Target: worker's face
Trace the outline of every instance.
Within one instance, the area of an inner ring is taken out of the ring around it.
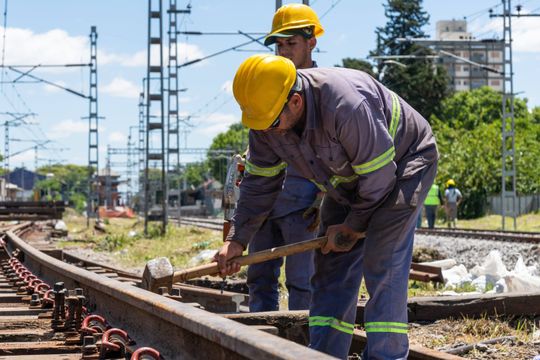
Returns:
[[[280,114],[278,115],[279,123],[276,127],[269,128],[263,131],[277,133],[283,135],[292,129],[300,120],[303,114],[304,110],[304,103],[302,95],[298,93],[294,93],[284,107]]]
[[[300,69],[311,68],[313,61],[312,63],[311,53],[316,44],[316,38],[314,37],[307,39],[300,35],[295,35],[288,38],[276,38],[276,46],[278,54],[291,60],[294,64],[296,68]]]

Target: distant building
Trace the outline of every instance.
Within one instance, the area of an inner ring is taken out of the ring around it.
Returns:
[[[464,20],[447,20],[443,21],[438,21],[436,25],[436,40],[421,40],[417,43],[430,47],[437,52],[441,50],[451,53],[457,56],[485,66],[485,68],[473,65],[457,58],[442,54],[440,58],[440,64],[446,68],[451,79],[451,88],[456,91],[472,90],[484,86],[488,86],[497,91],[503,91],[503,77],[502,73],[504,69],[503,63],[504,41],[497,39],[476,40],[471,33],[467,32],[467,22]],[[488,68],[495,71],[485,70]]]
[[[21,197],[19,195],[23,190],[15,185],[16,184],[7,183],[5,178],[0,178],[0,201],[14,201]]]
[[[99,190],[99,206],[105,206],[108,208],[112,208],[116,206],[120,205],[121,197],[118,188],[121,183],[119,174],[109,169],[101,169],[98,174]]]
[[[37,182],[46,178],[45,176],[26,169],[27,168],[17,168],[5,176],[4,176],[8,181],[8,185],[11,184],[22,190],[17,192],[17,198],[21,200],[33,200],[34,196],[34,189]]]

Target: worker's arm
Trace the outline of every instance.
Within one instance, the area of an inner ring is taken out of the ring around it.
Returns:
[[[462,195],[460,191],[456,188],[457,196],[457,205],[459,205],[461,203],[462,199]]]
[[[250,131],[249,140],[249,151],[246,158],[245,170],[244,177],[240,185],[240,195],[235,213],[232,219],[231,229],[226,240],[238,242],[246,247],[249,242],[267,217],[273,207],[274,203],[282,188],[286,168],[287,164],[280,159],[266,142],[263,135],[259,132],[255,131]]]
[[[387,128],[387,120],[380,107],[371,106],[365,101],[361,101],[346,118],[338,121],[337,135],[340,142],[347,154],[354,172],[358,175],[358,180],[354,202],[351,205],[351,210],[344,223],[352,230],[356,232],[365,232],[372,214],[385,200],[396,184],[396,165],[393,160],[395,155],[393,140]]]

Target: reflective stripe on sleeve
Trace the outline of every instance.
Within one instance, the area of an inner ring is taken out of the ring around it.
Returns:
[[[345,322],[333,317],[317,316],[309,316],[309,326],[312,327],[317,326],[326,327],[330,327],[342,332],[349,334],[353,334],[354,330],[354,324],[352,324]]]
[[[393,140],[395,136],[400,118],[401,112],[401,107],[399,103],[399,100],[397,96],[394,92],[391,92],[392,102],[392,117],[389,132]]]
[[[353,166],[354,172],[359,175],[366,174],[378,170],[392,161],[395,155],[395,150],[394,146],[392,146],[382,154],[378,156],[370,161],[359,165]]]
[[[277,166],[265,168],[257,166],[247,160],[246,159],[246,164],[245,169],[249,174],[267,177],[272,177],[277,175],[287,167],[287,163],[283,162],[277,165]]]
[[[392,322],[365,322],[365,329],[366,333],[393,333],[408,334],[408,323]]]
[[[346,183],[351,182],[357,179],[358,177],[358,175],[352,175],[347,177],[343,176],[335,175],[330,179],[330,182],[335,189],[340,183]]]

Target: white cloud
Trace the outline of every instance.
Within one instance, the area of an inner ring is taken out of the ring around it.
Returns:
[[[104,86],[100,89],[102,93],[108,94],[112,96],[128,98],[139,98],[140,88],[135,84],[125,79],[120,77],[116,77],[108,84]]]
[[[196,130],[193,131],[193,133],[213,138],[219,133],[227,131],[230,126],[231,125],[239,121],[239,117],[237,115],[231,114],[215,113],[206,118],[202,119],[196,126]]]
[[[127,138],[124,133],[116,131],[111,133],[108,136],[108,141],[111,143],[125,144],[127,142]]]
[[[87,64],[89,60],[89,39],[88,35],[80,36],[74,36],[61,29],[54,29],[39,34],[27,29],[8,27],[6,33],[5,56],[5,64]],[[147,57],[145,49],[132,54],[121,54],[108,52],[104,50],[98,50],[98,65],[116,64],[128,67],[139,67],[146,66]],[[203,53],[197,45],[184,43],[178,43],[179,63],[203,57]],[[56,72],[77,71],[77,67],[71,68],[42,68],[41,71]],[[166,64],[168,54],[168,47],[164,46],[164,60]],[[3,33],[3,27],[0,27],[0,32]],[[152,57],[157,59],[157,53]]]
[[[28,29],[12,28],[7,28],[6,34],[5,55],[5,64],[64,64],[88,62],[89,55],[88,36],[70,36],[66,31],[59,29],[55,29],[39,34],[37,34]],[[4,28],[0,28],[2,32]]]
[[[51,139],[57,139],[68,138],[74,134],[78,134],[88,132],[88,122],[83,120],[78,120],[76,121],[69,119],[53,125],[52,128],[47,132],[47,136]]]
[[[523,17],[521,18],[512,20],[512,28],[513,50],[517,52],[540,52],[540,29],[537,18],[531,17]],[[492,37],[496,36],[502,40],[503,23],[501,18],[498,18],[485,23],[472,22],[470,29],[474,36],[485,37]]]

